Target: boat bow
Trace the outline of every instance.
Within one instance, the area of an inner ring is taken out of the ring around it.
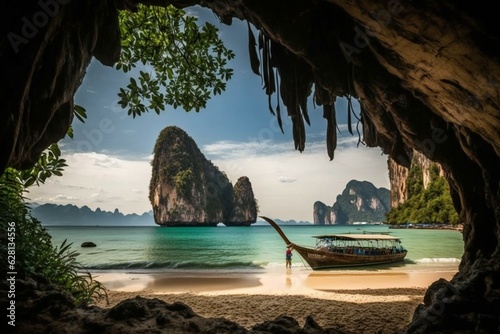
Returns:
[[[278,233],[282,238],[288,247],[294,245],[286,236],[277,223],[276,223],[271,219],[267,217],[263,216],[259,216],[263,219],[269,223]]]

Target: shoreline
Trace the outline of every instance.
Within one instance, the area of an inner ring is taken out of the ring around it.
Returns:
[[[302,267],[294,268],[274,268],[259,272],[249,271],[214,271],[194,270],[159,272],[131,271],[91,271],[93,278],[104,284],[109,291],[130,292],[137,292],[146,291],[158,294],[179,293],[216,294],[278,294],[313,295],[331,290],[387,289],[392,288],[426,288],[441,277],[450,280],[458,269],[440,267],[433,270],[427,270],[380,269],[325,271],[316,271],[308,270]]]
[[[393,333],[403,329],[410,321],[416,307],[421,304],[427,287],[441,277],[449,281],[458,270],[449,269],[430,271],[421,270],[413,271],[406,271],[399,269],[331,271],[310,271],[294,267],[290,269],[278,268],[257,273],[237,272],[209,272],[199,271],[156,273],[112,272],[92,272],[93,277],[107,287],[110,304],[100,300],[98,306],[105,308],[111,307],[123,300],[140,296],[146,298],[157,298],[169,303],[181,301],[191,307],[198,315],[209,318],[222,317],[238,323],[249,330],[256,324],[273,319],[282,314],[294,317],[302,327],[306,316],[311,315],[322,328],[334,327],[353,333]]]
[[[420,224],[416,223],[418,224],[386,224],[387,225],[389,229],[399,229],[420,230],[452,230],[460,232],[464,231],[463,230],[463,225],[461,224],[454,225],[450,224],[443,224],[434,226],[431,224]]]

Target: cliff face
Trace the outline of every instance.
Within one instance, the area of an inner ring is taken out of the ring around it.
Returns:
[[[157,224],[168,226],[214,226],[221,222],[226,223],[248,225],[256,221],[256,206],[250,182],[246,177],[234,188],[225,174],[209,161],[203,155],[192,138],[181,129],[173,126],[164,129],[160,134],[155,145],[149,198],[153,208],[154,217]]]
[[[390,194],[391,208],[396,208],[407,200],[407,181],[409,170],[407,167],[397,164],[393,159],[389,158],[388,161],[388,165],[390,185]]]
[[[346,224],[348,223],[350,219],[347,212],[345,212],[341,204],[340,205],[342,195],[338,195],[336,201],[333,205],[330,214],[330,218],[331,224]],[[358,220],[353,220],[356,221],[360,221]]]
[[[244,176],[239,178],[234,187],[233,192],[232,211],[228,219],[224,223],[225,225],[230,226],[250,225],[256,222],[257,216],[257,204],[254,197],[252,186],[248,177]]]
[[[314,209],[314,224],[320,225],[341,224],[347,224],[355,222],[382,222],[385,218],[385,214],[390,208],[390,193],[388,189],[382,188],[376,188],[371,182],[363,181],[351,180],[341,194],[337,196],[336,201],[332,207],[327,206],[321,202],[315,202]]]
[[[324,203],[320,201],[316,201],[313,206],[313,223],[319,225],[331,225],[332,223],[331,216],[331,212],[332,208]]]
[[[393,159],[389,158],[388,161],[389,176],[391,187],[390,192],[391,208],[395,208],[407,201],[408,197],[407,183],[409,174],[409,168],[397,164]],[[443,168],[439,163],[433,162],[424,155],[417,151],[413,151],[411,155],[411,166],[417,166],[421,169],[424,189],[427,189],[431,179],[430,174],[431,166],[435,166],[438,168],[440,177],[445,177]]]

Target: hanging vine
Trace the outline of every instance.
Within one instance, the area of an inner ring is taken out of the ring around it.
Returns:
[[[306,136],[305,123],[310,125],[310,121],[307,106],[307,99],[311,95],[313,83],[315,85],[315,102],[323,106],[323,116],[327,123],[327,132],[326,136],[327,152],[332,161],[337,144],[337,131],[340,131],[337,126],[335,105],[334,104],[336,98],[318,85],[310,65],[303,59],[288,50],[280,44],[271,39],[263,28],[258,29],[258,38],[256,39],[251,26],[247,21],[248,35],[248,46],[251,70],[262,78],[263,89],[268,97],[268,108],[271,114],[276,116],[280,129],[284,134],[280,104],[280,100],[285,104],[289,116],[292,122],[292,133],[296,150],[303,151],[305,147]],[[355,95],[352,83],[353,79],[352,66],[347,79],[347,123],[348,131],[353,135],[352,119],[353,115],[357,119],[356,129],[358,136],[358,145],[363,142],[359,128],[361,121],[361,115],[357,115],[354,109],[352,99]],[[272,103],[272,96],[276,93],[276,109]]]

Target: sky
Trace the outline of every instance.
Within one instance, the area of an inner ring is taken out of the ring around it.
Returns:
[[[275,118],[268,110],[267,100],[260,77],[251,71],[248,55],[246,23],[235,19],[230,27],[219,23],[209,11],[194,7],[189,12],[203,20],[207,20],[219,27],[221,39],[237,56],[227,65],[235,70],[224,93],[211,98],[204,110],[187,112],[169,106],[159,115],[152,111],[134,119],[118,105],[118,88],[127,85],[130,75],[103,65],[94,59],[88,68],[87,73],[75,97],[75,102],[88,110],[85,125],[75,118],[73,122],[74,139],[65,138],[59,144],[64,158],[68,164],[62,177],[52,177],[39,187],[32,187],[27,197],[33,202],[75,205],[110,211],[117,209],[124,214],[148,212],[152,209],[148,196],[153,148],[160,131],[168,126],[178,126],[194,139],[203,154],[224,172],[233,184],[242,176],[248,176],[260,209],[258,214],[283,220],[313,221],[313,205],[317,200],[331,206],[350,180],[370,181],[377,187],[389,188],[387,156],[382,154],[380,148],[369,148],[358,144],[358,136],[347,132],[346,115],[346,100],[338,99],[336,106],[340,132],[334,160],[329,160],[325,145],[326,122],[322,117],[322,107],[314,108],[311,96],[308,103],[311,126],[306,126],[307,137],[305,151],[301,153],[294,149],[291,124],[284,111],[284,135],[279,128]],[[357,103],[354,109],[359,113]]]

